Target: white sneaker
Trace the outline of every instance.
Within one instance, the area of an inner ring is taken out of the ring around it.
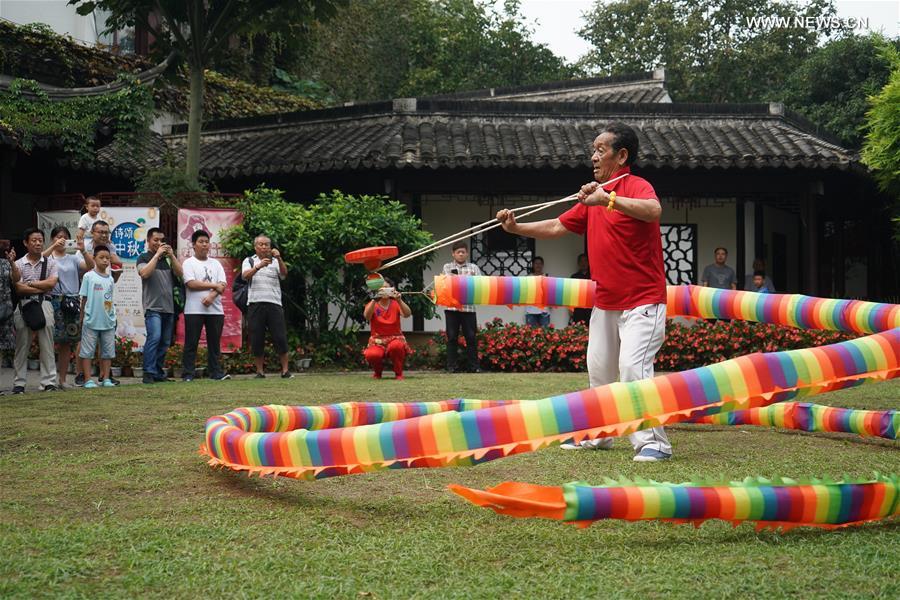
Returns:
[[[560,448],[566,450],[580,450],[584,449],[591,450],[605,450],[612,449],[613,445],[613,438],[599,438],[591,440],[584,440],[578,443],[566,443],[560,444]]]
[[[670,459],[672,455],[669,453],[665,453],[658,450],[644,447],[633,458],[633,462],[656,462]]]

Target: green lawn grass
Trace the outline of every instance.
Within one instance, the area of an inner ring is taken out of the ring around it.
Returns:
[[[786,534],[713,521],[698,529],[664,523],[600,522],[583,531],[554,521],[513,519],[471,505],[446,490],[449,483],[485,488],[509,479],[551,485],[577,480],[601,482],[603,476],[638,476],[683,482],[695,476],[868,476],[874,471],[900,473],[900,443],[838,434],[814,434],[746,427],[676,426],[670,430],[676,458],[660,464],[634,463],[624,439],[610,452],[564,452],[555,447],[470,468],[390,471],[310,482],[255,477],[209,468],[198,454],[206,418],[238,407],[270,403],[319,404],[347,401],[423,401],[456,397],[533,399],[586,387],[584,374],[507,374],[455,375],[412,373],[405,382],[374,381],[361,374],[309,374],[292,380],[195,382],[0,398],[0,597],[194,597],[198,595],[272,597],[398,597],[521,598],[798,596],[803,597],[900,597],[900,520],[834,532],[798,528]],[[821,403],[857,408],[899,408],[900,382],[893,381],[817,397]]]

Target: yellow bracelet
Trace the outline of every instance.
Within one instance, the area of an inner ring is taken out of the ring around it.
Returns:
[[[616,198],[616,194],[613,190],[609,194],[609,202],[607,206],[607,210],[610,211],[614,210],[614,206]]]

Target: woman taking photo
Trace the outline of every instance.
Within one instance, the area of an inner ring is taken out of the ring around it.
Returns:
[[[371,331],[368,345],[364,352],[365,358],[373,370],[373,378],[381,379],[385,356],[391,359],[396,380],[403,380],[403,367],[408,348],[401,329],[401,318],[411,316],[411,309],[401,298],[400,294],[386,280],[384,286],[375,293],[375,298],[367,304],[364,310],[364,317],[370,323]]]
[[[57,226],[51,230],[51,243],[43,253],[44,256],[52,256],[57,266],[59,280],[51,292],[51,302],[54,312],[54,342],[58,345],[57,370],[60,389],[64,388],[72,351],[76,349],[81,336],[80,324],[80,303],[79,292],[81,275],[94,267],[92,256],[84,252],[84,240],[71,241],[70,231],[65,226]]]

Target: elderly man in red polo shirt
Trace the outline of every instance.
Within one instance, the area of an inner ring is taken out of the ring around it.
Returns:
[[[517,223],[513,214],[505,209],[497,212],[497,218],[507,232],[542,239],[558,238],[568,233],[586,235],[592,278],[596,283],[595,306],[591,314],[587,359],[590,385],[594,387],[618,381],[633,381],[652,377],[654,357],[664,341],[666,309],[666,283],[659,223],[661,206],[653,187],[642,178],[630,173],[630,166],[637,157],[639,143],[635,131],[624,123],[614,122],[605,126],[594,141],[592,159],[594,181],[583,186],[578,195],[579,203],[558,218],[529,223]],[[668,459],[672,454],[672,447],[662,426],[636,432],[629,437],[635,451],[634,461],[650,462]],[[565,449],[609,449],[612,437],[561,445]],[[623,175],[627,176],[603,187],[599,184]]]

